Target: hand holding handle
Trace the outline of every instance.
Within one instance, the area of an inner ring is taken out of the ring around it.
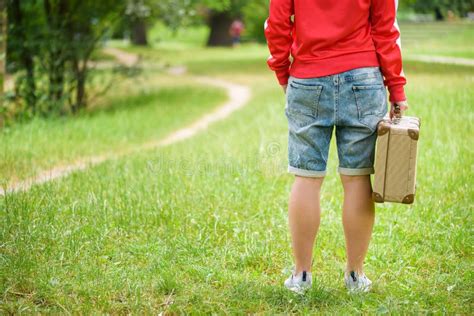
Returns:
[[[390,118],[394,124],[400,123],[399,122],[403,115],[403,112],[408,109],[408,105],[406,101],[402,101],[398,102],[391,102]]]

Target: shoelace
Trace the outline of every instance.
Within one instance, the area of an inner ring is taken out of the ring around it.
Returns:
[[[368,285],[369,281],[365,274],[362,274],[360,275],[353,271],[352,270],[349,274],[348,278],[354,283],[357,283],[364,286]]]

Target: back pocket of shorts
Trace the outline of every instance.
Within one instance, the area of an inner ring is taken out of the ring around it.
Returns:
[[[317,118],[318,114],[318,109],[319,101],[323,86],[307,83],[295,81],[289,81],[288,97],[287,101],[288,103],[287,108],[288,112],[295,112]]]
[[[386,92],[384,84],[373,84],[371,85],[354,85],[352,89],[354,93],[358,112],[358,117],[360,122],[365,125],[374,130],[379,120],[385,115],[387,108],[386,97]]]

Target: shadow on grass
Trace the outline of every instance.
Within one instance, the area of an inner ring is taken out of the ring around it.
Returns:
[[[319,284],[313,284],[313,287],[303,295],[292,292],[285,288],[283,284],[268,285],[255,282],[243,281],[233,286],[226,295],[234,306],[240,306],[241,310],[250,311],[259,310],[259,307],[266,306],[274,312],[281,313],[290,313],[312,311],[336,305],[341,301],[337,295],[340,292],[326,288]]]
[[[180,96],[184,98],[186,90],[184,87],[174,87],[172,88],[159,88],[155,91],[124,97],[114,97],[107,102],[106,104],[99,106],[92,110],[84,113],[83,115],[90,117],[98,114],[107,113],[116,113],[122,111],[126,111],[147,106],[152,105],[154,100],[159,99],[164,99],[171,98],[175,99],[180,97]]]

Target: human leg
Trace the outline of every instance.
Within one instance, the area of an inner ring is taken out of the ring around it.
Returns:
[[[363,264],[368,248],[372,233],[375,215],[374,208],[374,203],[372,199],[372,191],[370,179],[370,175],[350,176],[341,174],[341,178],[344,190],[343,215],[343,222],[346,244],[347,261],[346,268],[346,273],[353,271],[363,275]]]
[[[324,177],[306,177],[296,176],[292,188],[289,201],[289,211],[288,215],[292,244],[292,249],[295,262],[295,275],[304,270],[311,271],[312,257],[312,253],[315,239],[319,228],[320,220],[320,191]]]

